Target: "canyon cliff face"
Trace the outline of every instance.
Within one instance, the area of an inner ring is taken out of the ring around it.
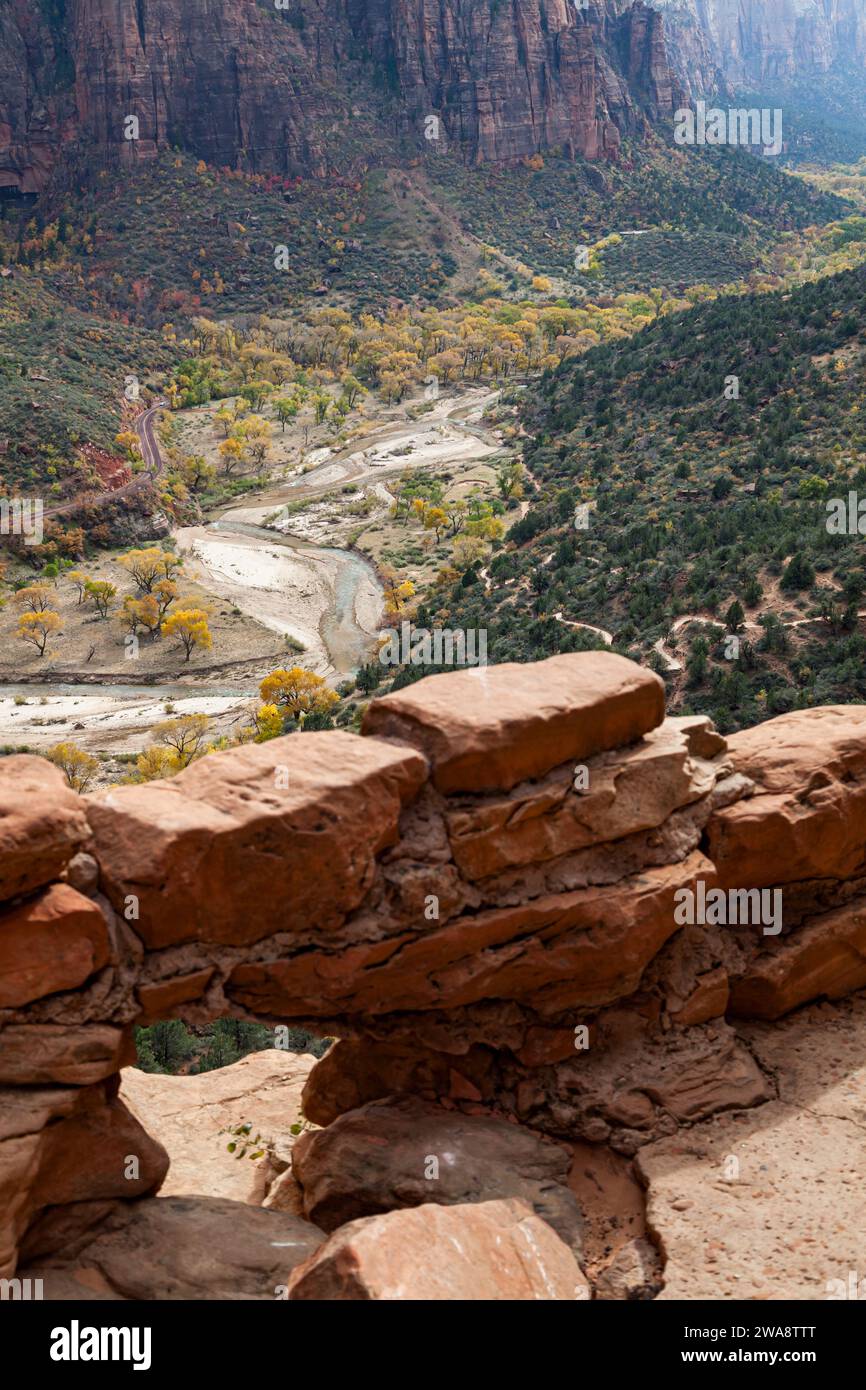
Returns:
[[[761,82],[808,77],[835,69],[866,67],[866,0],[653,0],[653,6],[663,14],[670,61],[681,82],[696,95],[730,86],[748,87]]]
[[[0,186],[32,193],[43,188],[62,154],[76,151],[82,160],[147,158],[159,146],[178,145],[213,163],[258,171],[321,176],[353,171],[424,148],[427,117],[437,116],[440,145],[469,160],[511,160],[554,146],[593,158],[615,155],[622,136],[671,111],[672,95],[660,16],[645,5],[603,0],[579,10],[573,0],[287,0],[288,9],[260,0],[215,0],[204,9],[174,0],[66,0],[35,8],[28,0],[11,0],[0,8]],[[128,116],[138,120],[138,139],[126,139]]]

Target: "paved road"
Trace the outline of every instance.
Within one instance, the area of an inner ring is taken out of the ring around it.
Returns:
[[[158,411],[166,406],[167,402],[159,400],[136,419],[133,427],[139,439],[143,458],[150,476],[155,477],[162,471],[163,465],[154,430],[154,418]],[[44,517],[54,517],[76,511],[84,504],[91,505],[111,501],[139,490],[146,480],[145,475],[139,474],[119,488],[107,490],[89,496],[85,495],[45,510]]]
[[[139,439],[143,460],[149,472],[155,478],[162,470],[163,464],[155,432],[154,421],[159,411],[166,406],[167,402],[163,400],[158,400],[138,417],[134,423],[134,429]]]

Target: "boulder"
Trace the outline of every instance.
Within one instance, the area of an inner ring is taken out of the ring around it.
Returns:
[[[360,903],[372,884],[375,856],[397,839],[399,813],[426,779],[426,763],[416,751],[335,731],[248,745],[199,760],[170,781],[118,788],[87,798],[104,889],[119,912],[131,894],[137,901],[136,931],[150,949],[195,939],[226,945],[251,944],[277,932],[331,931]]]
[[[165,1150],[151,1138],[113,1093],[111,1081],[94,1085],[75,1088],[52,1086],[16,1087],[0,1091],[0,1276],[14,1266],[16,1245],[30,1224],[46,1209],[103,1200],[130,1198],[157,1191],[169,1165]]]
[[[16,1008],[43,997],[80,986],[109,961],[110,945],[106,920],[98,906],[66,883],[55,883],[41,893],[0,914],[0,1008]]]
[[[577,1201],[566,1185],[571,1159],[567,1149],[512,1123],[484,1116],[469,1116],[407,1096],[372,1102],[342,1116],[326,1129],[303,1134],[294,1148],[292,1167],[302,1189],[305,1215],[328,1232],[361,1217],[432,1202],[446,1206],[519,1197],[549,1224],[580,1259],[582,1252],[582,1217]]]
[[[84,802],[68,785],[63,774],[44,758],[33,755],[14,755],[3,759],[3,775],[0,781],[0,901],[30,892],[56,878],[89,836]]]
[[[317,1250],[323,1239],[321,1231],[294,1216],[215,1197],[174,1197],[134,1202],[112,1212],[72,1261],[63,1261],[61,1252],[51,1260],[27,1267],[22,1274],[43,1279],[45,1299],[54,1300],[101,1297],[140,1300],[265,1300],[286,1298],[290,1273]]]
[[[137,1059],[130,1029],[103,1024],[62,1025],[44,1024],[10,1024],[0,1030],[0,1084],[9,1085],[61,1083],[71,1085],[89,1085],[108,1077]]]
[[[708,854],[715,864],[721,887],[759,888],[821,878],[844,879],[866,874],[866,706],[832,706],[793,712],[731,736],[727,743],[735,770],[755,782],[755,795],[716,812],[707,824]]]
[[[431,1204],[353,1221],[337,1230],[313,1257],[295,1270],[290,1281],[290,1300],[488,1301],[583,1300],[590,1298],[588,1285],[571,1251],[548,1226],[522,1202],[513,1199],[447,1207]]]
[[[433,785],[442,793],[508,790],[526,779],[541,777],[566,760],[577,761],[634,741],[660,724],[664,717],[664,686],[658,675],[609,651],[558,655],[534,664],[510,663],[466,669],[426,677],[404,689],[371,702],[364,717],[362,732],[408,743],[422,750],[431,764]]]

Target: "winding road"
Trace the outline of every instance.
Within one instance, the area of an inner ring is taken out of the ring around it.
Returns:
[[[166,401],[160,399],[138,416],[134,423],[134,428],[139,440],[143,460],[152,477],[158,476],[164,467],[155,432],[154,423],[156,415],[167,405]]]

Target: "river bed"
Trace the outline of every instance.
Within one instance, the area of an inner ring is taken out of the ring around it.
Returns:
[[[388,504],[383,479],[402,472],[488,458],[503,446],[482,424],[483,412],[499,393],[482,387],[443,396],[416,419],[388,419],[347,447],[317,449],[308,459],[314,467],[265,488],[252,503],[229,508],[208,525],[175,529],[175,544],[198,562],[206,590],[286,638],[286,665],[299,663],[337,684],[353,675],[374,651],[383,616],[383,590],[374,566],[359,551],[303,536],[304,515],[284,511],[289,502],[320,496],[347,483],[372,483],[380,503]],[[257,694],[256,683],[221,681],[196,688],[176,682],[149,686],[114,684],[108,678],[103,684],[12,684],[0,687],[0,745],[43,749],[67,739],[90,751],[137,752],[149,744],[151,727],[171,714],[206,713],[222,733],[249,721],[250,706]]]

